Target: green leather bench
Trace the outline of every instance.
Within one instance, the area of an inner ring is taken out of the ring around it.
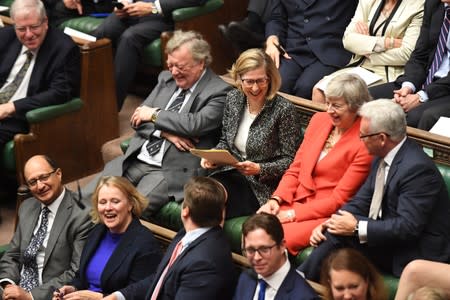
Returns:
[[[176,25],[175,26],[177,29],[177,24],[185,21],[192,20],[195,22],[195,17],[205,15],[213,12],[219,9],[223,6],[223,0],[208,0],[203,6],[191,7],[177,9],[172,12],[172,17]],[[164,65],[163,49],[161,48],[162,42],[160,37],[152,42],[144,49],[143,62],[144,65],[154,67],[158,69],[162,69]],[[87,16],[87,17],[74,18],[61,24],[61,28],[68,27],[72,28],[85,33],[89,33],[98,27],[104,19],[100,18],[96,18]],[[5,2],[10,0],[1,0]]]

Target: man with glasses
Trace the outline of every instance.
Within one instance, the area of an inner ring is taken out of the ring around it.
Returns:
[[[406,264],[415,259],[426,259],[435,261],[448,262],[450,258],[450,240],[449,225],[450,203],[444,181],[434,163],[414,141],[406,137],[406,123],[405,114],[400,106],[390,100],[382,99],[364,104],[360,110],[361,119],[360,130],[360,137],[364,142],[369,153],[377,157],[373,162],[368,178],[353,198],[330,218],[313,230],[310,240],[312,246],[317,247],[299,268],[309,280],[318,280],[322,261],[332,250],[343,247],[352,247],[359,250],[372,260],[380,270],[399,277]]]
[[[23,202],[18,213],[18,225],[8,250],[2,257],[0,261],[0,299],[30,300],[51,299],[55,288],[70,283],[78,269],[80,257],[87,235],[92,227],[89,215],[89,209],[79,202],[80,197],[62,186],[62,172],[49,157],[42,155],[37,155],[27,161],[24,168],[24,176],[33,197]]]
[[[24,133],[28,131],[29,126],[24,115],[30,110],[45,106],[64,103],[79,94],[80,80],[80,56],[79,49],[70,37],[55,29],[49,28],[45,10],[43,3],[38,0],[16,0],[11,5],[10,14],[15,26],[0,28],[0,149],[2,149],[5,143],[12,139],[16,133]]]
[[[210,47],[200,34],[192,31],[186,32],[176,31],[165,48],[168,55],[167,64],[170,70],[161,72],[159,76],[157,85],[141,106],[137,108],[131,117],[130,121],[135,133],[125,154],[117,158],[105,165],[102,176],[123,176],[136,186],[139,192],[150,199],[149,207],[144,211],[142,218],[147,219],[169,201],[183,201],[183,186],[190,177],[206,174],[200,165],[200,159],[189,152],[191,148],[211,149],[218,143],[226,93],[232,88],[208,68],[211,61]],[[87,196],[93,193],[98,179],[97,177],[84,189],[83,194]]]
[[[311,300],[320,298],[304,278],[290,263],[287,256],[287,250],[285,244],[283,229],[279,220],[275,215],[265,213],[261,213],[252,216],[245,221],[242,227],[242,252],[247,258],[253,269],[246,271],[242,271],[233,300],[245,300],[256,299],[261,300],[288,299]]]

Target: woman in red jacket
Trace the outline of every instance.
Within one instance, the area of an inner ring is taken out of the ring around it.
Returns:
[[[370,99],[366,84],[359,76],[351,74],[342,74],[332,79],[325,90],[327,111],[316,113],[312,118],[306,130],[303,141],[297,152],[293,162],[283,176],[273,195],[259,211],[276,214],[282,222],[288,249],[291,254],[296,255],[299,250],[309,245],[309,239],[313,229],[328,218],[353,196],[367,177],[372,159],[359,136],[360,118],[358,114],[359,107]]]

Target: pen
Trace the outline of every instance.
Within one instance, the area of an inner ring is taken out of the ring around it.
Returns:
[[[284,56],[286,53],[285,49],[279,44],[278,44],[274,42],[275,43],[273,43],[276,48],[277,48],[280,53],[280,55]]]

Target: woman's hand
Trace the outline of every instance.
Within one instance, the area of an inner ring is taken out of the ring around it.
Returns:
[[[280,207],[279,202],[273,199],[269,199],[266,203],[267,204],[262,205],[257,212],[258,213],[264,212],[265,213],[276,215],[279,213]]]
[[[369,29],[366,23],[361,21],[358,21],[355,25],[355,29],[357,33],[365,35],[369,35]]]
[[[79,290],[81,291],[76,291],[71,293],[67,295],[64,295],[63,299],[66,300],[96,300],[103,299],[103,294],[99,293],[100,292],[95,292],[87,290]]]
[[[277,215],[277,216],[281,223],[285,223],[294,222],[295,220],[295,211],[294,209],[291,209],[287,210],[280,210]]]
[[[235,165],[236,169],[242,174],[246,176],[254,175],[258,175],[260,172],[260,165],[257,163],[256,163],[249,161],[243,161],[245,162],[240,162]]]
[[[52,300],[58,300],[67,299],[63,297],[65,296],[76,291],[76,288],[73,286],[66,285],[54,291]]]
[[[202,168],[207,169],[213,169],[218,167],[217,165],[211,162],[206,159],[202,158],[200,164]]]

